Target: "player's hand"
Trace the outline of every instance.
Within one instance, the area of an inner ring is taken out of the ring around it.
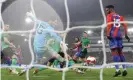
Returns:
[[[129,43],[130,41],[130,39],[126,34],[125,37],[128,41]]]
[[[90,45],[88,45],[87,48],[90,48]]]
[[[77,43],[72,43],[73,45],[77,45]]]
[[[12,48],[16,48],[14,44],[12,43],[10,44]]]
[[[108,39],[111,40],[112,40],[112,37],[111,36],[107,36]]]

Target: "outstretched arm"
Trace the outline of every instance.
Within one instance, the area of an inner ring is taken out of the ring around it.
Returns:
[[[50,35],[54,37],[57,41],[61,42],[62,40],[61,36],[59,35],[55,32],[54,31],[53,33],[54,29],[52,26],[48,28],[53,31],[49,33],[51,34]]]

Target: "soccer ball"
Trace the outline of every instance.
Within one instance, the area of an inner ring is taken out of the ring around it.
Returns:
[[[91,56],[88,57],[86,62],[88,63],[86,64],[96,64],[96,58]]]

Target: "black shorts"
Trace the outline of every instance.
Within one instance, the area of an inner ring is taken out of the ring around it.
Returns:
[[[8,48],[4,48],[2,51],[1,58],[2,56],[1,61],[1,63],[4,63],[6,61],[6,57],[10,58],[11,59],[14,53],[14,52],[9,46]]]
[[[65,56],[64,52],[58,52],[59,55],[64,58]]]
[[[10,58],[12,58],[12,57],[14,53],[14,51],[9,47],[2,50],[2,51],[5,57],[6,56]]]
[[[50,61],[48,62],[53,63],[56,58],[52,58],[48,60]]]
[[[4,57],[4,55],[2,51],[1,52],[1,59],[5,58]]]

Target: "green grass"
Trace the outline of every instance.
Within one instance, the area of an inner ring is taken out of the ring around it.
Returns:
[[[69,71],[64,74],[66,74],[65,79],[66,80],[101,80],[99,79],[100,71],[101,70],[96,70],[90,69],[92,70],[87,70],[85,74],[81,74],[74,72],[76,71],[69,70]],[[32,80],[61,80],[62,78],[62,72],[60,72],[54,71],[49,69],[42,71],[35,75],[32,74],[33,70],[34,69],[30,70],[30,75],[29,79]],[[104,69],[103,77],[104,79],[102,80],[133,80],[133,68],[129,68],[131,69],[127,69],[128,73],[129,74],[125,77],[120,76],[115,78],[112,77],[115,71],[115,69]],[[13,74],[9,74],[8,70],[6,69],[2,69],[1,72],[1,77],[2,79],[0,80],[26,80],[26,78],[25,74],[21,76],[20,76]]]

